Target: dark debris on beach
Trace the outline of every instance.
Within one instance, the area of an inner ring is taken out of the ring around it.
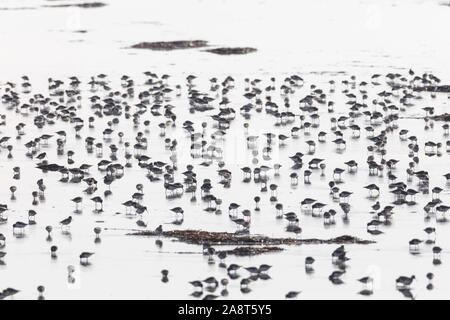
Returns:
[[[161,50],[172,50],[181,49],[198,48],[207,46],[208,42],[203,40],[181,40],[179,41],[169,41],[147,42],[142,42],[131,46],[131,48],[136,49],[140,49]]]
[[[174,230],[170,231],[162,231],[161,236],[176,238],[177,240],[191,244],[200,244],[207,243],[211,245],[289,245],[312,244],[368,244],[375,243],[375,241],[363,240],[353,236],[345,235],[325,240],[321,239],[277,238],[271,238],[266,236],[254,235],[241,235],[233,233],[223,232],[212,232],[197,230]],[[127,235],[142,236],[156,236],[160,234],[154,231],[150,231],[142,231],[130,233]]]
[[[87,2],[85,3],[65,4],[57,4],[45,5],[42,7],[53,8],[64,8],[69,7],[88,8],[97,8],[106,6],[106,4],[102,2]]]
[[[450,121],[450,114],[448,113],[443,113],[445,114],[437,115],[432,117],[433,120],[444,121]]]
[[[423,86],[413,87],[413,90],[416,91],[438,92],[446,93],[450,93],[450,85],[429,85],[427,86]]]
[[[222,47],[220,48],[208,49],[204,51],[221,55],[227,55],[246,54],[258,51],[257,50],[257,49],[249,47],[232,47],[234,48],[226,47]]]

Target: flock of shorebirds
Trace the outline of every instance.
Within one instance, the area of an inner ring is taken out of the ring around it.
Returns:
[[[91,206],[100,215],[113,192],[112,185],[118,184],[129,168],[140,168],[143,178],[130,198],[123,200],[125,214],[135,216],[137,229],[145,230],[149,227],[143,215],[151,215],[152,208],[144,199],[146,184],[159,184],[167,200],[167,214],[175,215],[174,228],[181,225],[189,208],[179,206],[171,208],[170,201],[188,196],[194,203],[199,195],[207,212],[222,214],[221,189],[231,188],[235,179],[260,186],[260,194],[250,197],[249,204],[228,203],[225,211],[236,226],[236,234],[249,234],[254,214],[266,214],[259,205],[267,193],[278,219],[285,219],[286,231],[298,238],[302,233],[301,214],[308,214],[323,220],[324,225],[333,225],[338,214],[347,220],[352,211],[351,199],[353,192],[346,189],[342,175],[360,175],[363,182],[369,176],[383,177],[392,194],[382,194],[380,184],[361,182],[361,187],[367,188],[371,218],[367,223],[367,231],[373,235],[380,234],[379,225],[389,225],[397,206],[414,205],[416,193],[431,194],[423,210],[426,218],[445,223],[445,215],[449,208],[441,199],[450,183],[450,172],[440,178],[441,184],[430,186],[430,175],[426,167],[420,167],[420,156],[424,154],[448,157],[450,146],[448,123],[440,122],[442,128],[434,128],[434,107],[421,106],[426,127],[442,131],[441,140],[421,142],[416,132],[410,132],[399,125],[402,112],[419,104],[424,95],[446,95],[430,89],[440,85],[440,79],[430,73],[419,75],[410,69],[406,74],[375,74],[365,81],[351,75],[340,81],[331,80],[323,86],[308,84],[299,74],[280,79],[241,79],[242,87],[230,76],[223,79],[210,78],[207,90],[201,91],[196,75],[188,75],[184,84],[172,85],[170,76],[146,72],[144,83],[137,84],[130,76],[123,75],[117,88],[106,74],[95,75],[86,83],[73,76],[65,80],[48,78],[48,90],[45,94],[33,92],[31,80],[24,75],[18,83],[7,82],[1,85],[0,146],[2,161],[9,169],[15,180],[28,179],[21,176],[22,168],[13,161],[17,153],[25,152],[29,166],[41,174],[40,180],[29,182],[32,199],[27,221],[17,221],[7,213],[13,208],[20,210],[30,204],[17,196],[17,187],[3,185],[0,213],[0,262],[7,271],[8,237],[25,237],[31,226],[38,225],[41,202],[53,195],[47,191],[46,180],[59,180],[59,184],[79,184],[79,194],[66,199],[73,209],[65,209],[65,218],[43,227],[48,234],[47,241],[51,242],[57,226],[62,233],[69,233],[73,219],[83,219],[82,208]],[[227,284],[239,278],[241,293],[250,292],[253,281],[270,279],[268,265],[245,267],[233,263],[225,264],[226,255],[205,242],[203,252],[211,263],[218,259],[227,276],[220,280],[213,277],[191,281],[194,291],[193,296],[208,300],[228,295]],[[333,173],[327,175],[328,199],[303,198],[297,210],[287,211],[278,200],[278,189],[281,184],[293,187],[310,183],[315,172],[323,176],[330,165]],[[318,145],[327,144],[331,151],[340,155],[344,154],[347,146],[362,139],[366,141],[367,162],[345,161],[345,168],[333,167],[336,161],[313,157]],[[251,156],[247,166],[237,166],[243,175],[236,177],[235,163],[227,163],[227,156],[221,146],[231,130],[240,130]],[[412,254],[419,252],[422,241],[432,247],[434,266],[441,263],[441,248],[436,241],[437,226],[424,228],[427,239],[410,239],[409,248]],[[335,267],[328,279],[335,285],[341,284],[349,259],[343,244],[332,252],[331,259]],[[388,139],[407,142],[409,162],[406,172],[397,171],[398,159],[390,158],[386,146]],[[292,166],[283,172],[281,162],[269,166],[259,163],[270,158],[277,149],[289,145],[298,146],[298,152],[289,156]],[[395,285],[405,297],[415,298],[411,288],[416,275],[398,276]],[[261,129],[265,133],[252,135],[251,129],[260,129],[253,119],[255,114],[265,117],[274,127]],[[189,145],[190,163],[178,164],[179,143]],[[361,295],[373,294],[372,277],[356,279],[363,284]],[[40,134],[30,137],[22,117],[31,117]],[[163,143],[166,153],[162,159],[155,159],[151,147]],[[13,288],[0,288],[0,298],[12,297],[20,291]],[[93,252],[80,252],[79,259],[83,266],[89,265]],[[198,178],[196,170],[199,166],[211,168],[211,176]],[[309,255],[305,260],[305,272],[312,272],[315,259]],[[171,129],[181,126],[185,135],[175,138],[169,134]],[[149,130],[158,130],[161,140],[149,141]],[[53,259],[58,256],[58,245],[51,243],[49,253]],[[102,139],[89,136],[88,128],[102,131]],[[230,94],[243,89],[240,102],[233,102]],[[342,94],[348,103],[339,104],[332,100],[336,94]],[[74,281],[74,265],[68,265],[68,281]],[[97,225],[93,231],[97,240],[105,230]],[[301,291],[287,291],[285,298],[296,298]],[[86,154],[81,163],[74,160],[74,152]],[[306,93],[302,98],[294,101],[293,93],[302,90]],[[378,89],[377,98],[370,101],[368,91]],[[432,289],[433,272],[425,274],[429,282],[427,288]],[[161,271],[163,282],[167,282],[170,272],[166,269]],[[39,299],[44,299],[45,286],[38,286]],[[180,118],[179,109],[188,108],[188,117]],[[330,124],[320,120],[324,113],[330,114]],[[107,119],[107,127],[98,127],[99,119]],[[135,136],[126,135],[125,127],[134,129]],[[173,105],[172,100],[184,98],[184,104]],[[232,126],[239,117],[243,122],[243,127]],[[52,128],[55,124],[62,125],[67,129],[57,131]],[[155,230],[157,234],[163,234],[163,226],[159,225]],[[16,131],[2,129],[13,123]],[[58,161],[50,160],[55,158],[49,151],[56,152]],[[278,134],[281,127],[290,134]],[[246,277],[239,276],[239,268],[246,273]],[[214,294],[219,287],[220,296]]]

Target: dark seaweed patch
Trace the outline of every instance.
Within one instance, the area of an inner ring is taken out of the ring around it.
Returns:
[[[172,50],[181,49],[198,48],[207,46],[208,41],[200,40],[190,40],[188,41],[182,40],[178,41],[170,41],[148,42],[141,42],[130,47],[136,49],[140,49],[161,50]]]
[[[250,53],[258,51],[256,50],[258,49],[247,47],[232,47],[234,48],[226,47],[222,47],[220,48],[208,49],[204,51],[221,55],[229,55],[246,54]]]
[[[323,240],[325,239],[316,239],[280,238],[271,238],[266,236],[256,235],[243,235],[234,233],[220,232],[212,232],[197,230],[174,230],[172,231],[166,231],[162,232],[161,236],[175,238],[180,241],[192,244],[200,244],[207,243],[211,245],[289,245],[312,244],[367,244],[376,243],[373,241],[360,239],[356,237],[345,235],[339,237]],[[155,236],[160,235],[153,231],[140,231],[138,232],[129,233],[128,235],[141,236]]]

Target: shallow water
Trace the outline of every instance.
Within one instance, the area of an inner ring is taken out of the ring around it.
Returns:
[[[2,0],[1,7],[36,8],[25,10],[0,10],[0,39],[5,49],[0,52],[0,63],[2,75],[15,78],[22,74],[47,78],[48,76],[89,75],[102,72],[119,75],[146,70],[175,74],[192,73],[250,75],[342,71],[359,74],[397,70],[413,67],[421,72],[430,71],[439,72],[444,78],[450,71],[447,61],[450,41],[441,33],[448,29],[449,7],[442,6],[438,0],[420,0],[397,1],[393,0],[371,1],[352,0],[340,1],[301,1],[287,0],[282,2],[255,0],[246,1],[228,0],[208,1],[190,0],[186,1],[164,0],[151,1],[135,0],[132,5],[119,0],[105,1],[108,5],[101,8],[86,9],[76,8],[41,8],[42,4],[81,3],[76,1]],[[208,40],[211,46],[250,46],[259,49],[255,54],[240,56],[219,56],[199,50],[179,50],[168,53],[125,49],[131,45],[143,41],[164,41],[194,39]],[[88,31],[84,33],[75,32],[81,30]]]
[[[108,1],[106,7],[94,9],[38,8],[50,1],[0,1],[0,8],[35,7],[21,10],[0,10],[0,39],[5,49],[0,51],[0,83],[19,80],[22,75],[30,75],[34,93],[44,91],[48,77],[63,78],[76,74],[82,81],[94,74],[107,73],[114,89],[121,75],[128,74],[141,86],[143,81],[142,71],[171,74],[170,85],[184,84],[187,74],[196,74],[199,88],[206,92],[208,77],[217,76],[220,80],[231,74],[236,80],[236,87],[229,95],[235,109],[248,102],[242,97],[245,77],[264,79],[263,89],[275,75],[278,87],[286,75],[299,74],[305,79],[305,85],[290,97],[292,112],[299,113],[297,101],[309,93],[309,84],[317,84],[336,104],[335,118],[348,112],[340,81],[354,74],[358,81],[369,80],[372,73],[405,72],[411,67],[419,73],[432,71],[447,84],[450,66],[446,61],[450,43],[438,30],[448,30],[450,8],[440,6],[438,1],[287,1],[282,5],[273,1],[228,1],[134,1],[132,7],[125,1]],[[154,238],[125,236],[126,231],[103,230],[100,244],[94,243],[93,227],[136,229],[136,218],[126,218],[121,203],[129,199],[137,183],[144,183],[144,203],[150,211],[143,216],[151,230],[162,224],[164,228],[199,229],[235,232],[237,227],[227,217],[228,204],[235,201],[243,208],[254,209],[253,196],[261,195],[261,213],[252,213],[251,233],[288,237],[286,221],[276,220],[274,204],[269,201],[270,193],[260,194],[260,185],[241,183],[241,166],[253,167],[251,153],[245,146],[242,115],[236,117],[223,147],[226,166],[233,174],[231,189],[215,184],[212,193],[223,198],[222,215],[208,214],[198,192],[196,203],[191,203],[188,196],[174,200],[165,199],[161,183],[151,183],[136,164],[111,186],[113,195],[104,202],[104,213],[95,215],[90,197],[83,194],[83,213],[74,215],[71,198],[81,195],[81,185],[61,184],[57,173],[42,174],[34,166],[39,161],[27,159],[24,143],[37,136],[62,130],[75,131],[60,122],[40,130],[33,125],[33,115],[24,116],[3,108],[1,112],[7,115],[7,127],[0,127],[0,136],[12,136],[14,160],[8,160],[5,148],[0,151],[0,173],[4,180],[0,193],[0,203],[7,203],[9,222],[0,226],[0,230],[7,238],[5,265],[0,266],[0,290],[9,286],[21,290],[16,299],[33,299],[37,297],[36,286],[44,284],[46,299],[92,299],[96,298],[137,299],[186,299],[193,290],[188,281],[214,276],[220,279],[227,275],[224,269],[208,264],[199,247],[165,240],[162,248],[156,247]],[[298,212],[303,238],[327,238],[347,234],[377,241],[371,245],[345,245],[350,259],[343,285],[332,285],[327,277],[334,269],[330,254],[338,245],[307,245],[286,248],[284,252],[251,257],[227,257],[226,262],[245,266],[272,265],[270,280],[251,283],[252,292],[244,295],[239,290],[239,280],[229,281],[229,299],[281,299],[290,290],[301,290],[301,299],[372,298],[402,299],[393,282],[400,275],[417,275],[412,292],[420,299],[450,299],[450,274],[445,270],[449,254],[444,245],[449,241],[448,224],[424,220],[423,207],[432,195],[416,195],[417,205],[396,207],[391,227],[381,226],[382,234],[374,237],[366,232],[366,223],[371,220],[370,207],[374,202],[362,186],[374,182],[381,187],[381,206],[390,204],[395,198],[388,192],[387,177],[368,177],[366,135],[363,131],[360,140],[352,139],[350,129],[343,131],[348,144],[346,152],[337,153],[329,132],[326,143],[318,144],[314,155],[305,155],[304,164],[314,157],[326,159],[325,176],[314,170],[310,185],[303,184],[301,169],[298,188],[291,188],[289,176],[291,163],[288,157],[298,151],[307,152],[306,140],[316,140],[319,130],[329,131],[330,116],[325,109],[319,112],[321,127],[288,143],[283,149],[275,145],[271,161],[260,161],[258,165],[282,164],[279,179],[270,172],[271,182],[279,184],[278,199],[286,210]],[[187,151],[189,141],[180,125],[185,119],[194,121],[198,131],[203,120],[209,122],[208,135],[214,131],[209,113],[189,115],[185,89],[180,97],[171,96],[180,123],[166,132],[168,137],[176,137],[179,143],[177,151],[179,169],[175,181],[181,181],[186,164],[194,163],[199,183],[206,177],[218,182],[215,164],[206,168],[198,165],[202,160],[192,160]],[[424,131],[424,120],[402,119],[398,121],[399,129],[407,129],[418,137],[421,148],[419,169],[430,171],[430,187],[445,185],[443,174],[448,173],[448,154],[429,157],[422,154],[425,141],[445,141],[440,123],[436,121],[434,129]],[[220,56],[194,49],[165,52],[125,49],[131,45],[142,41],[179,40],[204,39],[214,46],[253,46],[259,51],[245,56]],[[344,162],[353,159],[360,164],[358,174],[344,173],[341,190],[353,191],[348,224],[341,220],[341,208],[329,198],[327,184],[335,167],[345,168]],[[338,211],[335,225],[325,229],[322,219],[300,213],[300,201],[307,197],[317,199]],[[431,245],[422,245],[419,256],[408,253],[408,241],[413,238],[426,239],[425,226],[437,226],[437,242],[443,249],[441,266],[432,265]],[[389,134],[386,159],[400,159],[394,174],[406,182],[407,142],[400,142],[397,132]],[[170,162],[157,126],[163,120],[146,115],[151,121],[148,155],[154,160]],[[449,101],[446,94],[438,94],[434,100],[425,94],[401,116],[424,116],[423,106],[434,106],[437,114],[448,110]],[[274,127],[274,117],[252,111],[250,134],[269,132],[289,134],[290,127]],[[102,159],[85,153],[84,141],[68,134],[66,150],[73,150],[75,163],[95,164]],[[26,220],[28,209],[37,210],[37,225],[27,227],[26,238],[14,238],[11,223]],[[31,192],[38,189],[35,183],[42,175],[47,188],[45,202],[32,206]],[[357,295],[362,286],[355,280],[369,274],[375,279],[372,297]],[[125,132],[125,141],[133,141],[137,131],[122,118],[111,142],[118,144],[117,131]],[[96,129],[82,128],[81,137],[92,136],[101,141],[107,118],[95,121]],[[54,137],[46,151],[50,163],[66,164],[66,156],[57,156]],[[178,206],[185,208],[184,224],[178,227],[170,224],[174,217],[169,209]],[[70,236],[61,233],[56,223],[70,215],[74,216]],[[95,252],[88,267],[80,267],[78,256],[83,251]],[[311,255],[316,259],[314,274],[305,274],[304,258]],[[70,263],[76,267],[76,284],[68,285],[66,268]],[[90,93],[86,91],[79,114],[87,121]],[[14,142],[15,124],[25,122],[25,136]],[[434,291],[425,290],[427,271],[435,274]],[[53,242],[46,242],[45,225],[54,225]],[[9,185],[17,185],[17,201],[9,201]],[[59,247],[57,261],[50,258],[49,247],[54,244]],[[169,269],[169,283],[161,283],[160,270]],[[12,179],[13,166],[21,166],[20,181]],[[338,84],[335,93],[328,93],[328,82],[332,78]],[[447,185],[441,195],[444,205],[449,203],[449,189]],[[372,101],[381,88],[370,88],[368,101]],[[367,124],[362,116],[356,121],[363,129]],[[273,99],[281,106],[282,100],[277,91]],[[96,178],[101,178],[95,166],[90,170]],[[99,182],[99,196],[107,188]],[[124,151],[121,146],[118,156],[122,163]],[[247,276],[247,271],[240,270],[241,278]],[[103,158],[110,156],[106,146]],[[409,187],[416,188],[416,180]]]

